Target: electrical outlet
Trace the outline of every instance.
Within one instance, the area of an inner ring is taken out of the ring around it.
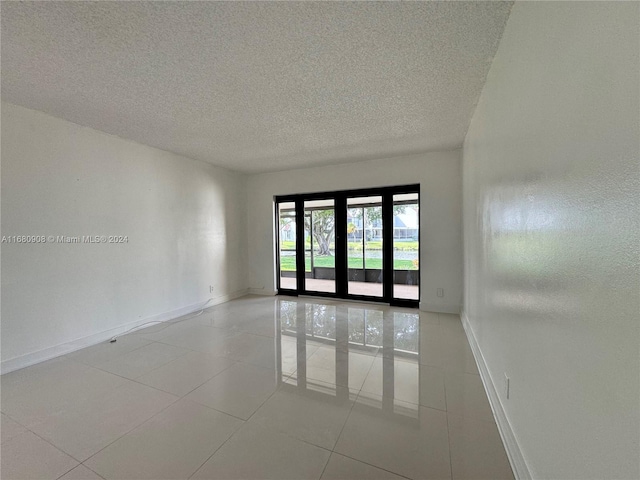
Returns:
[[[210,293],[213,293],[213,286],[210,285]]]
[[[510,380],[506,373],[504,373],[504,390],[505,398],[508,399],[509,399],[510,393]]]
[[[438,288],[437,291],[437,297],[444,297],[444,292],[443,288]]]

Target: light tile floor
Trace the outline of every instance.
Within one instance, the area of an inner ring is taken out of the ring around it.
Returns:
[[[326,300],[247,296],[206,310],[202,315],[144,329],[119,338],[115,344],[105,343],[2,376],[0,475],[2,479],[348,479],[509,479],[513,477],[482,383],[458,316],[382,306]]]

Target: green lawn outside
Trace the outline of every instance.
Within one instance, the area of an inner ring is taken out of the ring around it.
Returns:
[[[407,241],[396,239],[394,241],[394,250],[409,251],[417,251],[419,247],[419,242],[411,240]],[[382,241],[379,240],[375,241],[367,241],[365,246],[367,250],[382,250]],[[361,242],[348,242],[348,247],[349,249],[361,251],[362,247]]]
[[[335,267],[335,257],[331,256],[316,256],[314,259],[314,266],[319,267]],[[287,256],[285,257],[281,257],[281,271],[295,271],[295,257],[291,256]],[[394,269],[399,270],[416,270],[412,260],[394,260]],[[366,267],[372,269],[382,269],[382,259],[371,258],[366,260]],[[356,257],[349,257],[348,262],[349,268],[362,268],[363,259]],[[306,271],[311,271],[310,258],[306,257]]]
[[[419,246],[419,241],[405,241],[396,239],[394,242],[394,249],[404,251],[417,251]],[[382,250],[382,241],[368,241],[366,244],[366,250]],[[284,250],[295,250],[295,241],[281,241],[281,248]],[[349,241],[348,244],[348,249],[351,250],[362,251],[362,243]],[[305,245],[310,248],[310,243],[308,240]],[[330,243],[330,248],[334,249],[334,244]]]

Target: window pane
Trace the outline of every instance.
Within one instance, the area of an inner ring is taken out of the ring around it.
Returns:
[[[419,202],[417,193],[393,195],[393,240],[394,262],[394,298],[402,299],[419,300],[419,282],[420,278],[419,261]]]
[[[278,203],[279,237],[280,281],[280,288],[287,289],[296,289],[296,215],[295,204],[291,202]]]

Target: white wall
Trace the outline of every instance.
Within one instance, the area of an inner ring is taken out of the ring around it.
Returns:
[[[464,188],[465,314],[532,476],[545,479],[639,478],[639,327],[640,323],[639,238],[639,47],[640,4],[633,2],[515,2],[464,144],[463,165]],[[510,377],[510,399],[506,399],[503,389],[503,372]]]
[[[155,315],[165,317],[195,308],[212,296],[218,302],[246,291],[246,197],[244,176],[200,162],[134,143],[18,106],[2,103],[2,235],[128,235],[129,241],[124,244],[2,244],[2,357],[4,371],[83,345],[83,341],[69,343],[89,336],[85,342],[103,338],[102,332],[118,332],[125,325]]]
[[[461,176],[460,168],[461,152],[457,150],[347,164],[285,171],[250,176],[248,180],[249,280],[249,288],[255,292],[273,293],[276,287],[274,264],[275,247],[274,242],[274,195],[328,191],[419,183],[421,187],[420,224],[421,232],[421,308],[435,311],[458,312],[462,298]],[[436,297],[436,288],[444,288],[444,298]]]

